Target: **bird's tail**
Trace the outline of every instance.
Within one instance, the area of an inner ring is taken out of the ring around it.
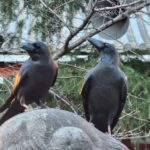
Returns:
[[[2,112],[9,107],[9,106],[14,98],[14,95],[12,95],[6,100],[5,105],[4,103],[1,107],[0,105],[0,112]]]
[[[25,111],[25,107],[22,106],[19,101],[15,100],[14,100],[8,109],[1,118],[0,121],[0,125],[2,125],[5,121],[14,116]]]

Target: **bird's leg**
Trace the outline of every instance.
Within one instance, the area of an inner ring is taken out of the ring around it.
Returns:
[[[89,122],[93,127],[94,125],[92,122],[93,118],[91,114],[90,116]]]
[[[92,122],[92,118],[90,114],[90,117],[89,122],[93,123]]]
[[[21,97],[20,101],[21,107],[22,105],[25,109],[26,112],[28,108],[28,107],[25,103],[25,101],[23,97]]]
[[[108,125],[108,134],[112,135],[111,134],[111,127],[112,126]]]

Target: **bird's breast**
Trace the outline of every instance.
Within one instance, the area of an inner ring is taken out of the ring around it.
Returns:
[[[30,68],[26,82],[22,88],[21,91],[24,96],[27,102],[28,101],[33,101],[38,100],[47,94],[50,87],[51,87],[54,77],[54,73],[51,66],[49,65],[35,65]]]
[[[120,85],[120,79],[118,70],[111,67],[107,67],[103,68],[96,68],[96,70],[94,70],[92,77],[91,87],[90,88],[88,100],[89,100],[89,104],[90,102],[92,106],[93,104],[95,109],[96,108],[101,106],[105,108],[105,104],[107,104],[107,106],[112,106],[113,108],[114,103],[118,103],[119,99],[119,93],[120,89],[119,83]]]

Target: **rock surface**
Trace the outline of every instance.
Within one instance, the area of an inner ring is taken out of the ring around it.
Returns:
[[[99,131],[91,124],[79,116],[74,114],[70,112],[65,111],[56,109],[40,109],[20,114],[10,119],[6,122],[0,127],[0,150],[127,150],[127,148],[122,144],[109,135],[104,134]]]

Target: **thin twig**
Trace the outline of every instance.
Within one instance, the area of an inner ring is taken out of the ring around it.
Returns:
[[[150,134],[146,134],[148,135],[140,136],[142,135],[129,137],[128,136],[124,137],[121,137],[117,138],[117,137],[115,138],[119,140],[126,139],[138,139],[150,137]]]
[[[75,78],[79,78],[83,79],[83,77],[81,76],[70,76],[68,77],[57,77],[57,79],[68,79]]]
[[[88,72],[88,69],[84,69],[86,68],[79,67],[75,65],[73,65],[66,63],[59,62],[59,65],[62,65],[70,67],[83,71]]]
[[[93,10],[97,12],[105,11],[112,10],[120,8],[126,8],[130,6],[132,6],[136,4],[144,2],[144,1],[139,0],[134,2],[133,2],[129,4],[126,4],[116,5],[112,7],[96,8]]]
[[[52,58],[57,59],[66,53],[68,53],[69,50],[70,52],[69,43],[79,32],[83,30],[83,29],[87,24],[92,16],[94,12],[94,8],[96,7],[97,1],[96,1],[93,7],[88,15],[83,22],[75,31],[70,33],[70,34],[65,41],[65,43],[62,50],[60,51],[55,55],[54,56],[54,57]]]
[[[45,2],[43,0],[39,0],[45,8],[46,8],[54,15],[67,27],[69,31],[71,31],[68,25],[67,26],[67,22],[66,24],[65,22],[54,10],[47,6]]]
[[[65,5],[73,2],[74,1],[76,0],[69,0],[71,1],[67,1],[64,3],[55,8],[55,10],[56,10],[61,7]]]
[[[74,107],[66,100],[60,96],[51,89],[49,92],[53,95],[57,97],[59,99],[65,103],[72,109],[75,114],[77,114],[77,113]]]

